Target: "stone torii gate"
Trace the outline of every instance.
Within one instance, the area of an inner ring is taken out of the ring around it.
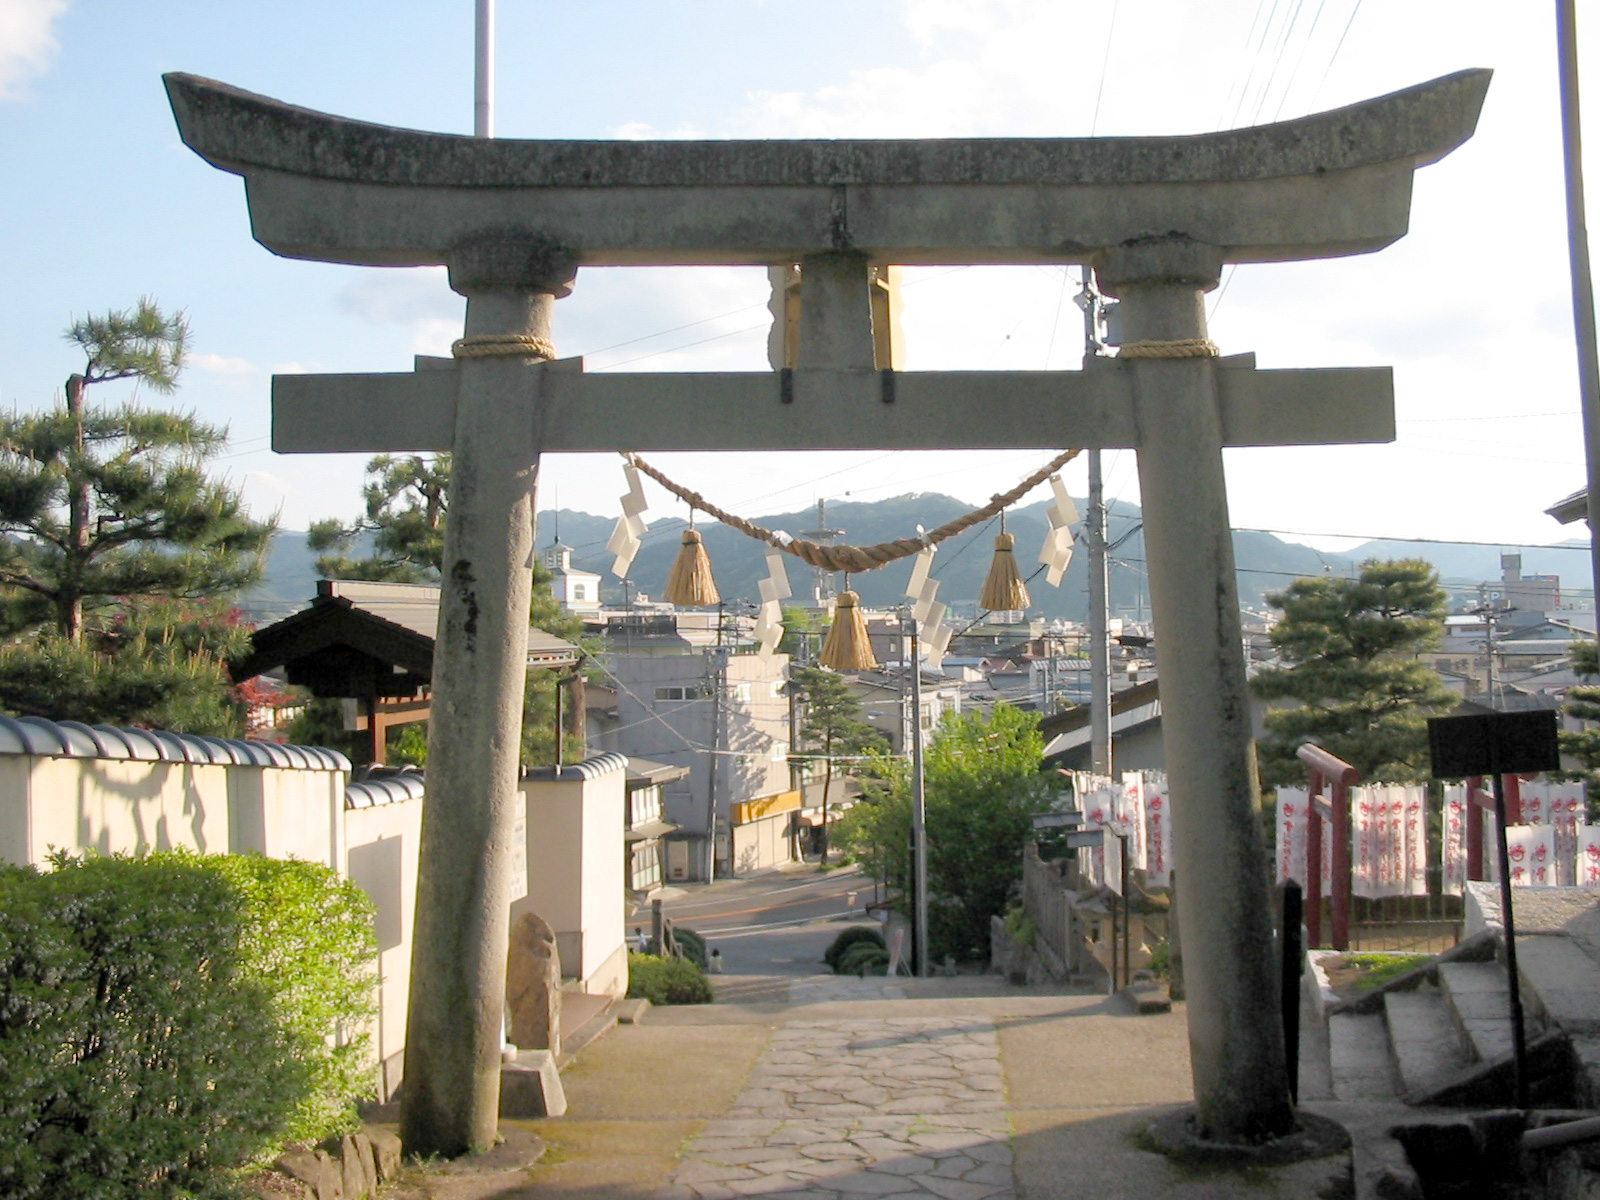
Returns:
[[[1471,136],[1490,73],[1470,70],[1359,105],[1269,126],[1175,138],[881,141],[595,142],[485,140],[402,130],[329,117],[184,74],[165,78],[183,140],[212,165],[244,176],[254,237],[285,257],[376,266],[443,265],[468,307],[454,360],[420,359],[412,374],[275,377],[273,446],[280,452],[453,450],[455,476],[446,547],[401,1126],[408,1152],[453,1155],[492,1143],[496,1125],[511,813],[515,795],[537,464],[546,451],[1131,447],[1137,449],[1184,914],[1196,1133],[1221,1143],[1261,1142],[1293,1128],[1270,947],[1271,922],[1222,458],[1223,447],[1393,440],[1392,378],[1387,368],[1261,371],[1250,356],[1212,357],[1202,304],[1224,265],[1374,252],[1407,232],[1412,175]],[[868,268],[886,264],[1093,264],[1103,290],[1120,298],[1128,351],[1082,372],[899,372],[874,370]],[[552,309],[583,266],[801,264],[805,293],[797,368],[763,373],[584,375],[582,360],[557,360],[549,339]]]

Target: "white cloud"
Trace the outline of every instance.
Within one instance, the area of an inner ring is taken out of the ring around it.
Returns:
[[[188,366],[203,372],[228,376],[243,376],[255,374],[260,370],[257,366],[244,358],[207,353],[187,355],[185,361]]]
[[[27,81],[47,70],[59,48],[52,25],[67,11],[68,0],[0,0],[0,101],[20,99]]]

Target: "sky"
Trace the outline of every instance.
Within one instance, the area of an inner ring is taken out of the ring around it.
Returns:
[[[1212,336],[1225,354],[1253,351],[1264,368],[1393,365],[1399,438],[1391,445],[1228,450],[1231,521],[1335,550],[1375,536],[1543,545],[1576,536],[1542,511],[1586,482],[1565,237],[1553,4],[1464,0],[710,0],[498,0],[496,135],[511,138],[1067,137],[1183,134],[1291,119],[1478,66],[1495,72],[1475,138],[1416,176],[1410,235],[1372,256],[1231,268],[1208,302]],[[269,449],[271,375],[275,373],[408,371],[413,354],[447,354],[464,309],[438,269],[370,269],[278,259],[251,240],[241,180],[210,167],[181,144],[160,81],[164,71],[191,72],[312,109],[395,126],[470,134],[473,115],[473,0],[276,0],[271,4],[220,4],[212,0],[0,0],[0,407],[28,411],[60,403],[64,379],[83,364],[62,333],[75,318],[131,306],[144,294],[189,316],[193,348],[177,395],[140,397],[230,427],[231,447],[217,463],[260,516],[277,511],[284,529],[358,513],[364,455],[276,455]],[[556,348],[594,371],[764,370],[768,285],[761,269],[586,269],[555,312]],[[903,294],[907,369],[1076,369],[1083,349],[1075,266],[909,270]],[[751,517],[832,502],[938,491],[976,504],[1018,482],[1050,454],[948,451],[933,453],[659,455],[651,461],[721,506]],[[540,504],[614,516],[625,483],[614,455],[558,455],[542,463]],[[1600,21],[1579,12],[1584,94],[1600,97]],[[1106,452],[1107,496],[1138,503],[1134,455]],[[685,515],[682,506],[650,483],[651,519]],[[1085,494],[1084,466],[1066,469],[1069,491]],[[1600,114],[1589,115],[1591,147],[1600,146]],[[1600,181],[1600,151],[1590,150],[1588,175]]]

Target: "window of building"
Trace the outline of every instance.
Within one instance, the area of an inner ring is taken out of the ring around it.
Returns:
[[[703,698],[703,689],[701,685],[688,685],[684,686],[664,686],[655,688],[654,692],[656,701],[684,701],[697,700]]]
[[[572,586],[572,600],[586,600],[586,585],[574,583]]]

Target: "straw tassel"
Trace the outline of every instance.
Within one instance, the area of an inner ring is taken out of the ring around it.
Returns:
[[[873,654],[863,614],[858,604],[859,598],[855,592],[847,589],[838,594],[833,622],[818,660],[821,665],[837,671],[860,671],[877,669],[878,664]]]
[[[693,529],[684,530],[680,550],[676,558],[665,589],[664,598],[669,603],[680,606],[699,607],[713,606],[719,603],[720,597],[714,582],[710,561],[699,532]]]
[[[980,606],[990,611],[1025,611],[1030,606],[1030,596],[1018,570],[1014,555],[1015,536],[1002,532],[996,539],[994,558],[980,596]]]

